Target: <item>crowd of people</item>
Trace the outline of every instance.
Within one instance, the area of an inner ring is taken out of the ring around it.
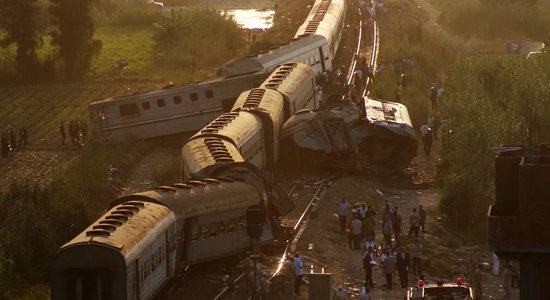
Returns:
[[[88,131],[86,122],[83,121],[71,120],[68,127],[68,131],[70,139],[72,145],[85,145]],[[61,140],[61,144],[65,146],[66,136],[66,132],[63,120],[59,127],[59,132]]]
[[[0,143],[0,158],[9,158],[9,153],[17,150],[21,150],[26,148],[29,142],[28,139],[29,135],[26,126],[21,126],[17,135],[15,126],[10,123],[6,129],[2,133]],[[69,135],[71,144],[81,146],[86,143],[88,130],[86,122],[83,121],[71,120],[67,132],[66,130],[63,122],[60,123],[59,130],[61,144],[65,146],[66,138],[66,131]],[[16,139],[18,135],[20,139]]]
[[[9,158],[9,153],[17,150],[18,149],[23,149],[27,146],[28,142],[28,133],[26,127],[22,126],[19,131],[19,143],[17,143],[16,132],[15,128],[13,124],[9,124],[6,130],[2,134],[0,142],[0,158]]]
[[[338,217],[340,230],[345,234],[349,234],[349,245],[350,249],[363,251],[362,262],[365,273],[365,283],[364,290],[367,294],[370,288],[377,287],[375,272],[379,271],[384,279],[384,286],[389,290],[393,289],[394,283],[394,275],[398,273],[402,289],[408,287],[409,272],[418,278],[422,275],[422,256],[423,248],[422,237],[425,232],[426,212],[421,204],[418,208],[413,208],[408,218],[408,233],[405,237],[403,220],[399,208],[388,201],[385,203],[381,218],[381,225],[382,238],[376,239],[376,230],[377,223],[375,219],[377,215],[372,206],[365,203],[351,205],[344,197],[337,204],[336,210]],[[376,241],[381,241],[380,246]]]

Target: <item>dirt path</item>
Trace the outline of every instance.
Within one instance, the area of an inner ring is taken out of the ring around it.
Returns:
[[[0,159],[0,168],[1,172],[0,181],[0,190],[6,190],[13,180],[22,181],[27,181],[33,183],[42,183],[51,179],[52,175],[56,172],[65,168],[78,156],[79,152],[77,149],[64,148],[56,149],[42,149],[29,147],[21,151],[11,152],[8,159]]]

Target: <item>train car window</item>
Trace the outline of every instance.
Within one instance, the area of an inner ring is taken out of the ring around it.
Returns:
[[[180,104],[182,103],[182,99],[181,96],[177,95],[179,96],[174,96],[173,99],[174,104]]]
[[[153,273],[155,271],[156,267],[156,253],[153,253],[150,258],[151,262],[151,273]]]
[[[157,249],[157,265],[160,265],[161,263],[161,248]]]
[[[217,224],[218,223],[214,222],[210,224],[209,225],[209,231],[208,236],[209,238],[214,237],[216,236],[217,232]]]
[[[213,92],[212,90],[208,90],[205,92],[205,96],[208,98],[213,98],[214,96]]]
[[[162,97],[161,99],[157,99],[157,103],[158,107],[164,107],[165,105],[165,101]]]
[[[136,104],[135,103],[132,103],[128,104],[124,104],[119,106],[120,112],[120,116],[123,117],[129,116],[133,116],[138,114],[138,108]]]
[[[142,108],[145,110],[149,110],[150,108],[150,103],[147,101],[142,103]]]
[[[200,239],[206,239],[208,236],[208,227],[206,226],[201,226],[200,229]]]
[[[192,229],[192,241],[195,241],[199,239],[199,229],[198,225],[194,225]]]
[[[197,101],[199,98],[197,93],[191,93],[190,96],[191,101]]]

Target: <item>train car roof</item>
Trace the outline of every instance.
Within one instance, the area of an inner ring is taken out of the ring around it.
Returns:
[[[192,140],[201,137],[218,137],[232,142],[237,147],[241,146],[252,136],[258,131],[263,129],[263,124],[259,116],[254,113],[242,110],[244,111],[234,111],[223,114],[207,125],[201,130],[189,139]]]
[[[212,85],[221,84],[227,84],[231,81],[238,81],[250,77],[252,80],[257,77],[265,76],[263,71],[259,73],[255,73],[237,76],[230,78],[217,78],[209,80],[193,82],[179,85],[169,85],[159,90],[139,92],[140,91],[134,92],[128,95],[114,96],[110,97],[90,103],[88,107],[101,106],[115,102],[119,103],[125,100],[133,101],[138,100],[147,100],[164,97],[175,94],[179,94],[186,92],[196,91],[202,88],[207,89],[212,89]]]
[[[181,155],[185,162],[187,168],[194,173],[205,169],[210,166],[220,164],[227,164],[239,162],[244,162],[244,159],[238,150],[230,141],[222,139],[218,137],[204,137],[202,138],[193,139],[187,142],[182,149]]]
[[[116,251],[121,252],[124,257],[131,256],[133,252],[139,253],[147,242],[145,238],[152,230],[162,230],[169,225],[170,222],[175,222],[175,215],[165,206],[157,204],[137,201],[133,201],[117,205],[113,207],[85,230],[72,240],[60,248],[60,252],[68,248],[80,245],[86,245],[90,244],[106,246]]]
[[[313,71],[310,66],[305,64],[299,63],[287,63],[281,66],[280,66],[261,84],[260,88],[265,88],[274,89],[286,96],[290,96],[291,93],[299,90],[298,86],[302,85],[304,82],[303,77],[314,79],[314,75]],[[313,89],[313,85],[311,88]]]
[[[307,18],[297,31],[294,37],[298,37],[305,34],[315,34],[322,35],[328,38],[334,30],[338,21],[338,16],[345,14],[341,10],[345,10],[346,5],[345,0],[317,0],[314,4]]]
[[[271,114],[274,107],[276,107],[284,105],[284,100],[281,94],[271,89],[259,88],[255,88],[241,93],[233,105],[232,110],[241,109],[262,109],[267,111]]]
[[[415,136],[412,124],[407,107],[400,103],[372,99],[364,97],[364,100],[367,120],[373,124],[384,127],[392,131],[396,134],[404,136]]]
[[[233,209],[245,208],[254,205],[262,205],[266,196],[257,189],[253,185],[229,178],[224,177],[216,179],[192,180],[184,183],[180,183],[169,186],[164,186],[158,187],[154,190],[124,196],[114,201],[112,205],[135,201],[146,201],[161,204],[166,206],[177,215],[178,219],[202,215],[206,215],[219,213]]]
[[[288,62],[294,59],[297,55],[297,53],[304,53],[309,51],[313,48],[317,48],[326,44],[327,40],[324,36],[318,35],[308,35],[295,38],[289,42],[271,50],[267,51],[269,52],[236,59],[225,64],[219,69],[218,74],[225,77],[230,77],[253,72],[257,72],[261,70],[266,70],[269,72],[274,68],[280,65]]]

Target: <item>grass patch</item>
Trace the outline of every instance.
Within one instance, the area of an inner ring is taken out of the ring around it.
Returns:
[[[541,39],[547,36],[550,18],[535,5],[527,5],[520,1],[501,1],[496,3],[481,3],[477,0],[452,1],[450,0],[437,0],[433,2],[442,12],[439,22],[446,28],[455,34],[465,37],[490,38],[508,38],[527,37]]]
[[[91,75],[95,77],[112,76],[116,74],[112,71],[112,67],[117,61],[122,59],[128,61],[129,65],[123,72],[125,76],[135,76],[146,77],[153,66],[153,59],[155,55],[154,46],[154,42],[151,38],[152,31],[152,27],[121,27],[113,26],[111,27],[102,27],[97,29],[94,38],[101,40],[103,44],[102,50],[99,56],[93,60],[91,71]]]

